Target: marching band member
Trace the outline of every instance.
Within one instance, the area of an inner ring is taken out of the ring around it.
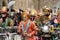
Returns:
[[[54,25],[55,27],[59,27],[60,23],[60,10],[58,10],[57,13],[57,15],[54,21]]]
[[[2,16],[2,21],[3,19],[2,26],[3,27],[11,26],[10,25],[10,18],[8,16],[8,12],[7,14],[8,10],[7,7],[3,7],[1,10]]]
[[[30,20],[30,16],[29,13],[25,11],[25,12],[22,13],[23,18],[23,22],[22,20],[19,25],[18,32],[22,34],[23,36],[22,35],[23,39],[24,40],[35,40],[34,36],[36,32],[36,27],[35,23]]]
[[[47,23],[50,21],[51,17],[52,10],[49,8],[45,7],[44,9],[43,7],[43,13],[44,17],[43,15],[44,18],[43,19],[44,21],[42,22]]]

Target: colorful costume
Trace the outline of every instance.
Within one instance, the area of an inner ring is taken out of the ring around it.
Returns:
[[[30,21],[30,24],[26,32],[28,33],[26,34],[31,34],[31,35],[28,39],[28,36],[26,40],[35,40],[34,35],[36,32],[36,27],[34,22]],[[22,37],[24,36],[23,32],[21,31],[23,31],[22,27],[22,23],[23,21],[21,21],[20,24],[19,29],[22,33],[23,36]],[[26,25],[28,25],[24,22],[24,28],[26,28]]]

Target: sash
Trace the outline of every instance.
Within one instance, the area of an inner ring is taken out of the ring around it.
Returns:
[[[24,21],[22,24],[22,33],[26,33],[24,32],[27,31],[30,24],[30,20],[29,20],[26,26],[26,28],[24,28]],[[23,40],[26,40],[27,38],[28,37],[24,35]]]
[[[29,20],[26,26],[26,28],[24,28],[24,21],[22,24],[22,32],[27,31],[30,24],[30,20]]]

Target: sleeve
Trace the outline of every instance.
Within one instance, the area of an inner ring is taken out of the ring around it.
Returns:
[[[22,23],[20,22],[18,27],[17,32],[21,32],[22,30]]]
[[[54,21],[54,26],[57,27],[58,26],[58,22],[56,18]]]
[[[58,24],[56,23],[54,23],[54,27],[58,27]]]
[[[37,30],[35,23],[33,21],[31,25],[33,26],[31,26],[33,31],[29,34],[31,34],[31,36],[35,34],[36,32],[36,28]]]
[[[57,18],[56,20],[55,18],[54,23],[58,24]]]

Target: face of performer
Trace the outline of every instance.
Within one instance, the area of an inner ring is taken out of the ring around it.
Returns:
[[[35,18],[35,16],[30,16],[30,19],[33,21]]]
[[[7,8],[5,7],[3,7],[1,13],[2,13],[2,17],[6,17],[7,13]]]
[[[29,20],[28,19],[27,15],[23,15],[23,20],[25,21]]]
[[[50,13],[48,9],[45,9],[43,12],[43,13],[45,16],[49,16]]]
[[[44,13],[44,15],[50,14],[48,13],[50,12],[46,11],[42,13]]]
[[[6,17],[7,14],[6,13],[2,13],[2,17]]]

